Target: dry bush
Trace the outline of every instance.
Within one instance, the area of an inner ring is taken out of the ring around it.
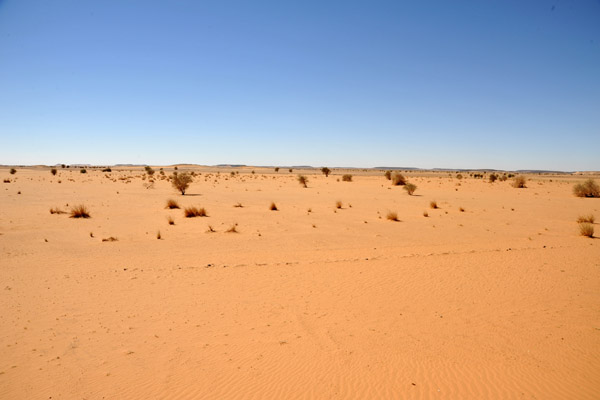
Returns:
[[[321,171],[327,178],[330,173],[332,171],[328,168],[327,167],[323,167],[322,169],[321,167]]]
[[[279,171],[279,167],[277,167],[273,169],[275,170],[273,171],[278,172]]]
[[[592,223],[592,225],[595,221],[595,216],[592,214],[588,214],[590,215],[583,216],[579,216],[577,220],[578,223],[585,223],[583,222]]]
[[[504,182],[505,181],[508,179],[506,175],[505,174],[499,177],[500,181]]]
[[[4,178],[3,183],[10,183],[11,182],[10,179],[5,179]]]
[[[169,225],[174,225],[175,223],[172,217],[170,216],[169,215],[168,220]]]
[[[336,201],[335,205],[337,209],[341,209],[342,207],[342,202],[340,201]]]
[[[86,206],[81,204],[76,206],[72,207],[70,211],[70,218],[90,218],[91,216]]]
[[[57,169],[55,168],[51,168],[51,169],[50,171],[53,176],[55,176],[57,173]]]
[[[51,214],[64,214],[67,212],[63,211],[57,207],[54,208],[51,208],[50,211]]]
[[[159,231],[158,230],[156,238],[159,240],[163,239],[162,238],[161,232]]]
[[[106,168],[101,171],[103,172],[112,172],[111,168]]]
[[[388,220],[395,221],[399,221],[398,218],[398,216],[396,212],[391,212],[391,211],[387,213],[386,217]]]
[[[465,212],[465,209],[462,207],[460,207],[459,210],[461,212]]]
[[[344,174],[342,177],[342,181],[348,182],[352,182],[352,180],[353,176],[350,174]]]
[[[415,191],[417,188],[417,186],[411,183],[406,183],[405,187],[404,185],[404,190],[406,190],[409,195],[412,195]]]
[[[112,237],[107,238],[103,238],[102,241],[103,242],[111,242],[118,241],[118,238],[114,237],[110,236]]]
[[[592,238],[594,235],[594,227],[592,223],[586,222],[584,222],[579,224],[580,235],[585,236]]]
[[[171,177],[173,187],[180,191],[182,195],[185,195],[185,192],[189,186],[192,181],[193,183],[193,179],[189,174],[185,173],[180,174],[176,173],[174,173]]]
[[[423,214],[424,217],[428,217],[429,216],[427,211],[424,211]]]
[[[512,186],[515,188],[526,188],[526,178],[523,176],[516,176],[513,181]]]
[[[81,170],[80,168],[80,173],[84,174],[87,173],[86,169],[82,168]]]
[[[389,171],[385,171],[384,176],[385,176],[387,180],[391,180],[391,176],[392,172],[388,170]]]
[[[439,208],[438,207],[437,202],[435,201],[431,201],[430,204],[430,208],[435,209]]]
[[[198,208],[193,206],[191,207],[186,207],[184,211],[185,218],[202,217],[206,217],[208,216],[206,210],[203,208]]]
[[[164,208],[173,209],[179,209],[180,207],[176,200],[170,199],[167,202],[166,207]]]
[[[9,172],[10,172],[11,175],[13,175],[18,171],[14,168],[11,168]]]
[[[227,233],[238,233],[237,228],[237,224],[235,224],[230,227],[230,228],[225,231]]]
[[[463,175],[459,173],[459,174],[456,175],[456,178],[460,180],[463,179]]]
[[[303,175],[298,175],[298,182],[305,188],[307,188],[308,179]]]
[[[398,172],[394,172],[392,175],[392,184],[396,186],[399,186],[406,185],[407,182],[405,177],[400,173]]]
[[[600,197],[600,188],[593,179],[589,179],[582,183],[576,184],[573,189],[573,193],[578,197],[584,197],[595,198]]]
[[[211,225],[208,225],[208,229],[207,229],[206,233],[212,233],[216,232]]]
[[[489,182],[492,183],[493,183],[498,179],[498,175],[497,175],[493,173],[491,174],[490,174],[489,178]]]
[[[243,205],[239,202],[233,206],[236,208],[243,208]]]
[[[149,166],[145,166],[145,170],[148,175],[151,176],[156,172]]]
[[[272,211],[277,211],[278,209],[275,203],[273,202],[272,202],[269,208]]]

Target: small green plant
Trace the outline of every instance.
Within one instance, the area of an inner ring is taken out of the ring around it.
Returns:
[[[352,182],[353,176],[350,174],[344,174],[342,177],[342,181],[347,182]]]
[[[71,208],[70,213],[70,217],[73,218],[90,218],[91,216],[86,206],[81,204]]]
[[[413,194],[417,188],[418,187],[414,184],[410,183],[406,183],[405,187],[404,185],[404,190],[406,190],[409,195],[413,195]]]
[[[392,184],[395,186],[401,186],[406,185],[407,181],[405,177],[400,173],[398,172],[394,172],[392,175]]]
[[[595,198],[600,197],[600,188],[593,179],[589,179],[582,183],[576,184],[573,189],[574,196],[581,197]]]
[[[594,237],[594,227],[592,223],[586,222],[581,222],[583,223],[579,223],[579,225],[580,235],[583,236],[590,237],[590,238]]]

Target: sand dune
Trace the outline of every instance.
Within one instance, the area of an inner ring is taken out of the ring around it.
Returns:
[[[335,170],[328,178],[312,170],[288,172],[257,168],[191,168],[198,174],[183,197],[157,171],[151,183],[141,169],[114,169],[109,173],[60,169],[55,177],[45,168],[18,168],[16,175],[0,168],[2,181],[0,201],[0,347],[0,399],[81,399],[292,398],[595,399],[600,391],[600,245],[598,239],[578,236],[576,218],[589,213],[600,219],[600,200],[573,197],[573,184],[589,177],[530,175],[526,189],[511,188],[509,181],[492,183],[467,175],[461,180],[446,172],[409,172],[405,176],[418,187],[413,197],[378,173],[355,171],[352,183],[340,180],[343,171]],[[82,203],[91,211],[89,220],[48,212],[53,206],[64,211]],[[205,207],[209,217],[184,218],[183,209],[189,206]],[[308,176],[308,189],[297,183],[297,172]],[[165,209],[167,199],[177,200],[181,209]],[[398,212],[398,223],[385,218],[389,211]],[[234,225],[238,233],[225,232]],[[434,199],[440,208],[429,208]],[[279,210],[268,210],[273,201]]]

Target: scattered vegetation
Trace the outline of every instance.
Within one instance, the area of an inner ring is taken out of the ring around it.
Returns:
[[[51,169],[50,171],[53,176],[55,176],[57,173],[57,169],[55,168],[51,168]]]
[[[180,191],[182,195],[185,195],[185,193],[193,179],[189,174],[185,173],[180,174],[174,173],[171,177],[173,187],[179,191]]]
[[[513,180],[512,186],[515,188],[526,188],[526,178],[523,176],[519,175],[519,176],[514,177],[514,182]]]
[[[598,184],[592,179],[588,179],[583,183],[576,184],[573,189],[574,196],[581,197],[595,198],[600,197],[600,188]]]
[[[430,204],[430,208],[435,209],[439,208],[438,207],[437,202],[435,201],[431,201]]]
[[[303,185],[304,188],[307,188],[308,179],[303,175],[299,175],[297,179],[300,184]]]
[[[590,215],[583,216],[579,216],[577,220],[578,223],[585,223],[585,222],[593,224],[595,221],[595,216],[592,214],[588,214]]]
[[[89,212],[89,211],[85,205],[80,204],[71,208],[70,213],[70,218],[90,218],[91,216]]]
[[[350,174],[344,174],[342,177],[342,181],[348,182],[352,182],[352,180],[353,176]]]
[[[321,167],[321,171],[327,178],[330,173],[332,171],[328,168],[327,167],[323,167],[322,169]]]
[[[593,236],[594,238],[594,227],[592,223],[586,222],[581,222],[583,223],[579,223],[579,225],[580,235],[592,238]]]
[[[275,203],[273,201],[270,205],[269,209],[272,211],[277,211],[278,209]]]
[[[404,185],[404,190],[406,190],[409,195],[412,195],[415,191],[417,188],[418,187],[414,184],[410,183],[406,183],[405,187]]]
[[[166,201],[168,202],[167,203],[165,208],[172,209],[179,209],[180,207],[176,200],[170,199]]]
[[[206,211],[205,208],[198,208],[193,206],[191,207],[186,207],[184,211],[185,218],[202,217],[206,217],[208,216]]]
[[[399,221],[398,218],[398,216],[396,212],[391,212],[391,211],[387,213],[386,217],[388,220],[395,221]]]
[[[406,185],[407,182],[405,177],[400,173],[398,172],[394,172],[392,175],[392,184],[395,186],[399,186]]]

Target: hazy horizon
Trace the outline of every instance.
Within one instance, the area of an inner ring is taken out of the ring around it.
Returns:
[[[133,164],[170,165],[183,160],[204,165],[223,164],[223,160],[248,165],[302,165],[371,168],[375,166],[407,166],[417,168],[586,171],[600,169],[600,75],[600,2],[594,1],[567,3],[501,1],[409,3],[392,1],[368,2],[304,2],[296,4],[273,2],[179,2],[139,1],[107,3],[4,1],[0,2],[0,165],[51,165],[84,160],[93,165]]]

